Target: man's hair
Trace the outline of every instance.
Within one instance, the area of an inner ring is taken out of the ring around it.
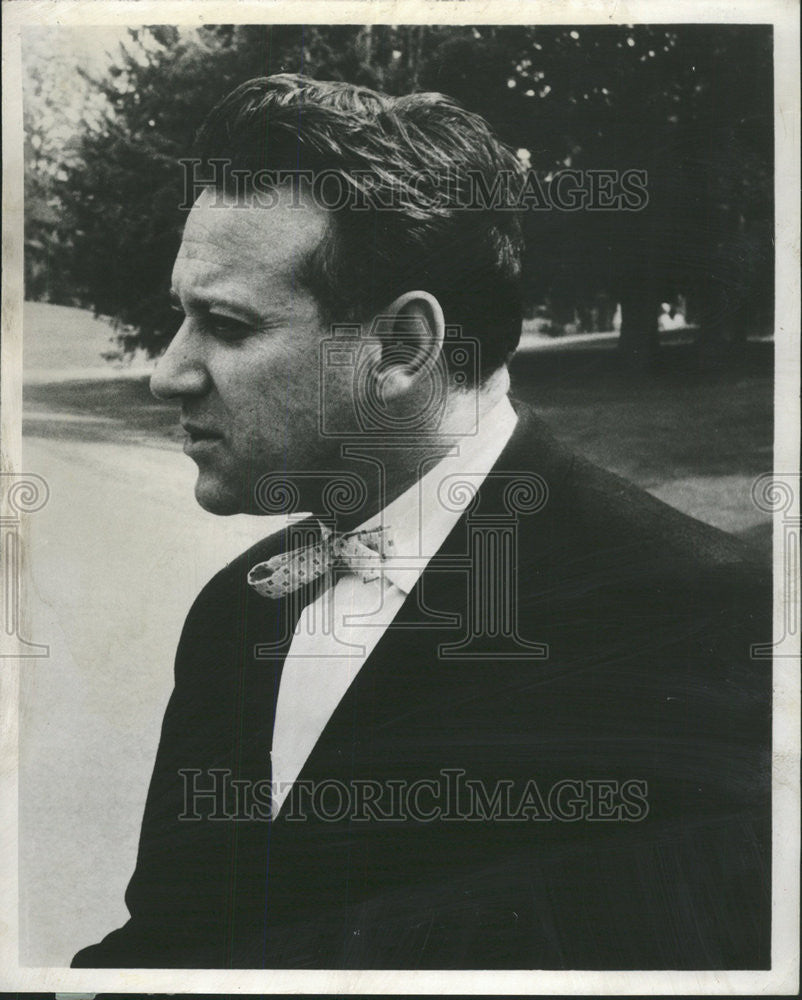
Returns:
[[[426,92],[394,97],[348,83],[317,81],[292,73],[249,80],[230,93],[212,110],[198,134],[198,152],[206,171],[213,160],[224,160],[244,177],[272,171],[333,176],[352,196],[341,211],[332,210],[329,230],[307,263],[303,279],[318,300],[325,323],[365,322],[405,292],[421,288],[437,297],[448,323],[461,327],[463,336],[479,341],[478,373],[480,381],[507,361],[517,346],[521,329],[520,279],[522,243],[520,222],[514,203],[522,171],[516,156],[496,138],[486,122],[444,95]],[[476,193],[491,192],[491,204],[471,205]]]

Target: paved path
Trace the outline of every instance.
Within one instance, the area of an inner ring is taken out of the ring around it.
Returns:
[[[173,655],[185,614],[201,587],[223,564],[275,526],[274,518],[217,518],[201,510],[193,499],[194,465],[177,450],[31,437],[23,442],[23,468],[46,476],[51,492],[49,503],[29,519],[30,610],[29,639],[50,644],[49,658],[24,662],[21,681],[21,924],[22,962],[39,965],[67,964],[73,953],[127,919],[122,894],[134,863],[139,826],[163,710],[171,688]]]

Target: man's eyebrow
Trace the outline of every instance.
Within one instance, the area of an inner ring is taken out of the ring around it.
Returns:
[[[214,295],[196,294],[190,294],[187,298],[191,304],[197,308],[204,309],[208,311],[212,310],[217,306],[238,310],[242,308],[234,301],[230,301],[222,297]],[[171,288],[170,293],[170,300],[172,304],[183,308],[183,301],[176,288]]]
[[[204,295],[194,295],[190,297],[190,303],[195,309],[204,311],[208,313],[212,313],[218,310],[231,313],[239,317],[245,322],[257,323],[264,322],[271,322],[277,320],[276,316],[263,316],[256,312],[251,307],[241,304],[237,300],[214,294]],[[169,294],[171,305],[179,310],[183,311],[185,307],[179,294],[175,288],[171,288]]]

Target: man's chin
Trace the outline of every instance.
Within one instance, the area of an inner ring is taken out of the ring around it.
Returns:
[[[200,475],[196,482],[194,492],[196,501],[204,510],[219,516],[228,516],[241,513],[245,510],[244,499],[242,495],[234,493],[229,489],[224,488],[218,483],[204,481],[204,476]]]

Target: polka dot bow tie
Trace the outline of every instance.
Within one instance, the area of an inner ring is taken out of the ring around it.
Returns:
[[[276,599],[290,594],[325,574],[335,570],[353,573],[365,583],[380,578],[382,562],[393,553],[393,541],[388,527],[363,530],[347,533],[337,533],[321,524],[321,542],[284,552],[254,566],[248,573],[248,583],[262,596]]]

